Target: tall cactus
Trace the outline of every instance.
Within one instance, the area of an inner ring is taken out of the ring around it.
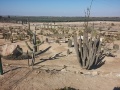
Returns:
[[[40,52],[38,49],[39,46],[45,42],[38,43],[37,44],[36,33],[37,32],[33,33],[33,39],[32,37],[33,44],[33,48],[31,48],[29,44],[28,45],[27,41],[25,42],[30,51],[34,52],[33,51],[36,53],[35,54],[41,53]],[[38,41],[40,42],[40,40]]]
[[[31,55],[32,57],[32,67],[34,64],[35,60],[35,56],[39,54],[41,51],[42,50],[38,50],[38,47],[45,42],[39,43],[37,43],[36,37],[36,33],[37,32],[33,33],[33,39],[32,37],[33,44],[32,49],[27,42],[25,42],[27,46],[31,52],[27,54],[33,54]]]
[[[78,40],[77,41],[77,36],[74,36],[74,43],[75,49],[77,56],[78,61],[79,59],[80,65],[81,67],[85,69],[91,69],[91,67],[98,64],[98,61],[100,57],[101,53],[101,46],[100,37],[97,37],[93,40],[92,34],[89,40],[88,38],[88,34],[87,30],[84,31],[83,40],[82,40],[80,35],[80,39]]]
[[[94,66],[98,65],[100,59],[101,53],[101,47],[100,36],[96,37],[93,37],[93,29],[91,32],[87,32],[89,31],[89,22],[90,12],[93,0],[92,0],[91,4],[89,8],[87,8],[87,12],[85,12],[85,21],[84,26],[85,28],[83,34],[83,40],[80,35],[80,39],[78,40],[77,41],[77,36],[74,36],[74,45],[77,56],[77,58],[79,62],[81,67],[85,69],[89,69],[88,70],[92,68]],[[91,33],[90,39],[89,37],[88,39],[89,34],[87,33]]]

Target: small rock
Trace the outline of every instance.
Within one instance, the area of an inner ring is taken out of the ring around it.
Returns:
[[[107,76],[105,77],[110,76],[110,72],[102,72],[101,76],[102,75],[103,76]]]
[[[91,73],[93,77],[94,76],[98,75],[98,73],[99,72],[95,71]]]
[[[79,74],[85,74],[83,72],[79,72]]]
[[[118,77],[120,77],[120,74],[115,75]]]
[[[75,74],[80,74],[82,73],[78,71],[74,71]]]
[[[61,72],[67,72],[66,69],[62,69]]]
[[[38,74],[42,71],[37,70],[35,73]]]
[[[10,66],[10,64],[4,64],[4,66]]]
[[[82,74],[86,75],[90,75],[92,73],[88,72],[85,72]]]

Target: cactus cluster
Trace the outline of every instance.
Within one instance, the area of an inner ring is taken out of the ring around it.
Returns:
[[[3,39],[8,40],[10,40],[11,44],[12,43],[17,40],[25,40],[27,35],[26,35],[24,30],[23,32],[21,28],[17,28],[17,30],[14,29],[17,27],[9,27],[9,29],[7,30],[5,29],[2,31]]]
[[[77,60],[78,58],[81,67],[85,69],[89,69],[88,70],[92,68],[94,66],[98,64],[99,59],[101,55],[101,46],[100,37],[99,36],[94,39],[93,40],[92,34],[89,40],[88,35],[88,34],[87,30],[84,30],[83,35],[83,39],[82,41],[81,36],[79,36],[80,38],[81,39],[77,40],[77,36],[74,36],[74,43],[75,49],[77,56]]]

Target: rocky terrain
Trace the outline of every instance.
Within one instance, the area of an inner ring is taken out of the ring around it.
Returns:
[[[67,43],[59,43],[61,44],[54,42],[50,43],[44,42],[44,44],[40,45],[39,48],[40,50],[44,50],[49,47],[50,47],[47,51],[39,55],[35,58],[35,61],[34,66],[29,66],[28,63],[28,59],[20,60],[7,60],[3,58],[2,57],[2,62],[4,74],[0,76],[0,90],[57,90],[61,88],[68,87],[74,88],[80,90],[119,90],[120,88],[120,50],[118,50],[114,53],[115,57],[107,56],[106,56],[101,60],[106,63],[102,65],[94,68],[95,69],[90,70],[86,70],[81,68],[79,62],[78,62],[74,47],[69,48],[68,45]],[[22,48],[24,52],[27,52],[28,48],[25,43],[25,41],[17,41],[13,43],[18,45]],[[6,44],[10,44],[11,43],[8,39],[7,41],[1,38],[0,41],[0,47],[1,47]],[[115,26],[111,29],[120,29],[120,23],[116,22],[114,22]],[[83,25],[79,23],[74,22],[76,23],[56,23],[61,25],[65,24],[74,25]],[[6,25],[10,26],[14,26],[17,24],[5,23],[0,23],[1,26]],[[38,36],[41,40],[45,41],[45,40],[47,36],[43,36],[39,35]],[[116,40],[115,39],[114,44],[118,44],[120,47],[120,40]],[[112,48],[113,47],[113,43],[111,43],[106,46],[110,48]],[[67,52],[68,48],[72,53],[68,55]],[[32,27],[30,28],[34,30],[34,26],[30,26]],[[30,64],[32,60],[30,58]],[[111,22],[106,22],[109,23],[113,23]],[[95,23],[100,23],[98,22],[97,22]],[[95,27],[100,27],[98,26],[97,26]]]

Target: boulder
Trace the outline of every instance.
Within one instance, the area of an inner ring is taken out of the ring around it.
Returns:
[[[17,49],[19,48],[21,50],[20,46],[16,44],[7,44],[3,46],[2,45],[1,55],[4,56],[12,55],[12,54],[16,55],[22,53]]]

